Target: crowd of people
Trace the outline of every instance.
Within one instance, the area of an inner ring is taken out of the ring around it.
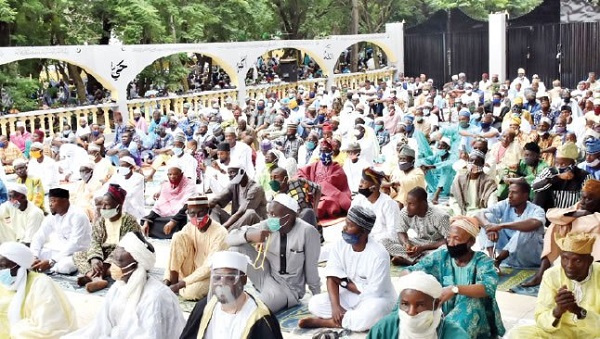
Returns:
[[[0,193],[0,337],[282,338],[276,314],[308,300],[309,316],[297,323],[300,328],[329,328],[368,333],[368,338],[514,338],[595,337],[600,319],[600,300],[596,297],[600,283],[600,179],[600,83],[593,72],[574,90],[563,88],[558,80],[546,89],[535,74],[530,82],[522,68],[517,79],[500,82],[497,74],[470,81],[461,72],[439,88],[424,74],[412,79],[401,74],[394,80],[365,81],[358,89],[297,86],[280,98],[274,93],[237,104],[229,97],[222,103],[215,99],[206,108],[185,104],[181,115],[156,109],[148,122],[137,108],[129,122],[116,111],[114,140],[101,134],[104,129],[81,118],[75,129],[67,125],[51,138],[43,131],[27,132],[21,123],[14,135],[0,137],[1,182]],[[540,286],[534,325],[505,330],[496,298],[499,277],[506,267],[539,270],[523,287]],[[77,283],[91,293],[111,286],[94,321],[79,329],[69,300],[47,274],[77,274]],[[170,239],[170,248],[162,282],[148,273],[155,267],[156,251],[148,238]],[[323,227],[343,223],[340,240],[323,247]],[[198,301],[186,323],[176,298]],[[390,264],[403,266],[398,287],[391,283]],[[324,282],[317,268],[325,260]],[[332,336],[331,331],[320,332],[320,339]]]

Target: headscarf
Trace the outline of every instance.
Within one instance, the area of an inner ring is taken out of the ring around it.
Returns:
[[[594,199],[600,199],[600,181],[595,179],[588,179],[585,183],[582,188],[582,191],[586,193]]]
[[[435,299],[440,299],[442,292],[442,286],[435,277],[422,271],[414,271],[400,278],[399,282],[400,284],[400,293],[406,289],[410,289],[419,291],[428,295]]]
[[[120,185],[116,184],[110,184],[108,188],[108,190],[107,194],[109,194],[118,204],[122,206],[126,197],[127,193]]]
[[[375,170],[371,167],[366,167],[368,168],[363,169],[362,175],[363,179],[373,183],[377,185],[377,186],[381,186],[382,181],[386,178],[386,175],[382,172],[377,171]]]
[[[471,235],[473,238],[477,238],[480,230],[479,222],[476,218],[472,217],[463,216],[459,216],[452,217],[450,221],[450,226],[455,226],[461,228]]]
[[[357,205],[351,207],[347,214],[347,219],[349,220],[358,226],[369,231],[371,231],[375,223],[376,219],[376,215],[372,210],[362,206]]]
[[[25,296],[27,280],[27,270],[30,268],[34,261],[34,255],[28,247],[18,242],[6,242],[0,245],[0,255],[19,265],[15,282],[9,289],[17,292],[12,299],[8,311],[8,316],[10,323],[15,324],[21,320],[21,309]]]
[[[586,140],[585,144],[586,148],[586,153],[591,155],[592,154],[596,154],[600,153],[600,139],[592,138],[587,140]]]

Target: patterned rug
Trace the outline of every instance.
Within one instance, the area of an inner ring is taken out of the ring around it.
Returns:
[[[290,333],[299,334],[305,334],[316,333],[318,330],[302,329],[298,327],[298,321],[301,319],[311,316],[311,315],[306,304],[301,304],[275,314],[277,318],[280,324],[282,331]]]
[[[539,286],[525,288],[520,286],[520,284],[530,279],[538,271],[535,269],[517,269],[502,267],[501,269],[502,273],[499,278],[498,290],[501,291],[537,297],[539,290]]]

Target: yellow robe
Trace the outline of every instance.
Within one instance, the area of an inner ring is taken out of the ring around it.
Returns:
[[[591,277],[581,285],[582,289],[581,301],[577,304],[588,312],[585,319],[578,319],[573,313],[565,312],[556,327],[551,326],[555,319],[552,313],[556,305],[555,297],[559,288],[566,285],[570,291],[574,291],[574,282],[567,278],[561,266],[554,266],[545,272],[539,291],[535,313],[536,325],[519,327],[512,330],[507,337],[512,338],[590,338],[598,338],[600,331],[600,263],[592,263]]]
[[[12,299],[16,292],[9,290],[0,284],[0,338],[24,338],[31,339],[42,338],[47,339],[58,338],[76,329],[77,327],[76,317],[72,307],[67,298],[60,288],[46,275],[32,272],[28,272],[26,292],[21,312],[21,320],[15,324],[11,324],[8,318],[8,310]]]

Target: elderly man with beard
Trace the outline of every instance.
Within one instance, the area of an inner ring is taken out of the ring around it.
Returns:
[[[34,257],[30,250],[24,244],[13,242],[7,242],[0,245],[0,338],[59,338],[77,327],[76,315],[68,299],[59,287],[48,277],[43,274],[36,273],[30,270]]]
[[[497,186],[493,178],[484,173],[483,169],[485,161],[485,154],[477,149],[473,149],[469,155],[469,160],[467,166],[467,173],[463,174],[458,174],[455,178],[451,188],[451,195],[449,203],[454,215],[474,215],[478,210],[492,206],[497,202]]]
[[[214,253],[211,257],[210,286],[211,291],[209,296],[199,301],[191,313],[180,337],[182,339],[202,338],[211,339],[233,338],[254,339],[283,339],[279,324],[274,315],[260,299],[244,291],[244,287],[247,283],[248,257],[236,252],[223,251]]]
[[[595,243],[599,239],[587,233],[569,233],[566,237],[558,238],[556,242],[561,251],[561,264],[550,269],[544,274],[537,301],[535,312],[536,325],[515,328],[509,333],[508,338],[597,338],[599,333],[600,315],[600,300],[598,296],[598,288],[600,284],[600,263],[594,263],[594,258],[591,254]]]
[[[433,339],[437,338],[444,339],[464,339],[469,338],[466,332],[454,323],[444,318],[442,313],[440,299],[443,289],[441,284],[432,275],[417,271],[400,278],[400,295],[398,309],[379,321],[368,333],[367,339],[393,338],[406,339],[414,338]]]
[[[404,208],[408,196],[408,192],[417,187],[426,188],[425,175],[420,168],[415,167],[415,152],[409,145],[402,145],[398,153],[398,163],[392,170],[390,176],[396,195],[391,197],[399,204],[400,209]]]
[[[260,293],[259,298],[268,306],[271,311],[276,312],[297,305],[305,293],[307,284],[313,295],[320,293],[320,279],[317,271],[320,248],[319,233],[314,227],[297,217],[299,206],[296,200],[286,194],[280,193],[274,197],[273,201],[269,206],[269,219],[253,226],[244,226],[230,232],[226,239],[228,245],[232,246],[230,250],[248,255],[253,262],[248,271],[248,275],[253,284]],[[257,249],[251,244],[258,244]]]
[[[207,295],[209,288],[210,265],[208,259],[212,254],[228,248],[225,242],[227,230],[220,224],[210,218],[210,210],[207,196],[193,196],[187,202],[186,214],[188,221],[181,231],[174,234],[171,242],[169,259],[164,278],[164,283],[186,300],[199,300]]]
[[[544,160],[540,159],[541,148],[536,143],[532,142],[527,142],[523,148],[523,159],[521,159],[516,170],[501,178],[502,180],[498,187],[498,196],[499,200],[507,199],[508,193],[508,188],[512,183],[523,182],[527,182],[530,186],[539,174],[548,167]],[[532,191],[530,193],[530,199],[534,198],[536,192]]]
[[[568,208],[555,208],[548,210],[546,217],[551,223],[544,235],[544,242],[541,257],[541,265],[536,275],[529,281],[521,285],[527,287],[539,285],[542,279],[544,273],[559,257],[560,252],[556,240],[570,233],[588,233],[600,238],[600,181],[593,179],[589,179],[582,188],[581,197],[580,201],[576,204]],[[597,241],[591,253],[596,261],[600,260],[600,241]]]
[[[149,271],[154,267],[156,259],[154,247],[146,241],[140,232],[129,232],[122,238],[108,260],[111,264],[110,271],[111,275],[116,282],[108,291],[103,304],[96,317],[90,324],[64,337],[68,339],[83,338],[131,338],[135,337],[160,339],[173,337],[173,335],[182,331],[185,323],[177,298],[164,284],[149,275]]]

